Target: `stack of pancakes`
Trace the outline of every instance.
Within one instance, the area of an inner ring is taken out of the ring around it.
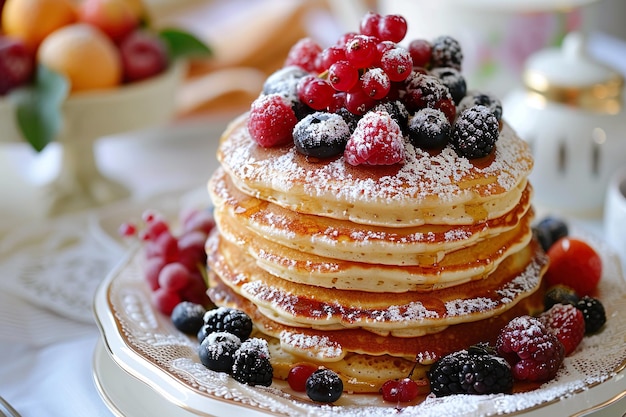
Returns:
[[[207,242],[211,299],[218,305],[234,307],[246,311],[254,321],[257,335],[270,341],[275,376],[284,379],[293,363],[310,362],[333,369],[343,378],[345,391],[376,392],[386,380],[406,377],[417,362],[412,378],[423,378],[429,365],[441,356],[482,341],[494,342],[499,330],[514,316],[533,313],[542,308],[541,278],[547,259],[532,237],[531,185],[526,181],[533,164],[528,146],[504,123],[494,152],[488,157],[473,161],[459,156],[449,147],[433,154],[407,143],[405,163],[388,166],[350,166],[342,156],[326,161],[300,155],[293,146],[260,148],[248,133],[245,115],[232,122],[221,139],[218,155],[221,166],[208,182],[218,226]]]

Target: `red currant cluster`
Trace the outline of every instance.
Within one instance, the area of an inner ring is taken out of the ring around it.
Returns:
[[[206,292],[206,286],[204,275],[206,261],[205,242],[209,233],[215,225],[214,219],[208,211],[202,210],[193,210],[181,214],[182,231],[177,237],[171,230],[168,222],[163,216],[153,211],[149,210],[143,213],[142,218],[145,227],[139,232],[136,225],[131,223],[125,223],[120,226],[119,233],[125,237],[139,236],[142,241],[146,259],[144,271],[144,276],[152,292],[152,301],[156,308],[166,315],[170,315],[176,305],[183,301],[188,301],[205,306],[211,304]]]
[[[362,19],[359,33],[348,33],[341,36],[335,45],[323,49],[311,39],[303,39],[292,48],[286,61],[285,66],[296,65],[311,73],[300,80],[297,90],[299,100],[314,110],[327,110],[333,113],[344,107],[353,114],[362,115],[375,106],[380,100],[397,98],[403,88],[403,82],[409,78],[416,67],[430,67],[433,48],[432,44],[425,40],[416,40],[410,43],[408,49],[397,45],[405,37],[407,30],[407,21],[401,15],[385,15],[369,12]],[[442,65],[450,64],[442,61]]]

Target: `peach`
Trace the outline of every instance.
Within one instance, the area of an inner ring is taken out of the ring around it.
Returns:
[[[80,5],[78,9],[78,17],[79,21],[96,26],[109,36],[115,43],[118,43],[139,26],[140,18],[136,13],[132,5],[126,0],[84,0]]]

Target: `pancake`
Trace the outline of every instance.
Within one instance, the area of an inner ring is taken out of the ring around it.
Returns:
[[[533,162],[528,145],[517,136],[507,124],[503,124],[497,144],[491,156],[476,161],[459,156],[449,145],[435,155],[406,143],[406,157],[404,163],[387,166],[350,166],[342,157],[322,161],[299,154],[293,145],[262,148],[251,137],[246,126],[247,113],[232,122],[223,135],[217,154],[219,161],[238,189],[247,194],[297,212],[347,220],[360,224],[400,227],[429,224],[471,224],[503,216],[517,205],[524,190]]]
[[[303,326],[326,330],[361,328],[383,335],[388,334],[407,337],[432,333],[454,324],[481,320],[498,315],[511,308],[518,302],[539,289],[541,272],[546,263],[541,257],[536,242],[528,246],[505,259],[487,279],[477,280],[456,286],[429,292],[411,292],[393,293],[340,290],[293,283],[270,274],[257,266],[255,260],[237,246],[220,238],[219,233],[213,233],[207,243],[209,257],[208,264],[212,271],[220,277],[222,281],[237,293],[255,304],[262,313],[277,322],[294,326]]]

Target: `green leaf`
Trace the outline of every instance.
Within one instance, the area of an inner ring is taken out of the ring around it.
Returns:
[[[61,107],[69,92],[69,82],[65,77],[39,64],[37,70],[36,79],[33,87],[17,90],[10,98],[16,103],[16,116],[17,124],[24,138],[39,152],[45,148],[57,135],[62,127],[62,112]]]
[[[159,36],[167,43],[170,52],[170,56],[173,60],[181,58],[193,57],[195,58],[212,56],[212,51],[208,46],[193,35],[187,32],[178,29],[166,28],[159,31]]]

